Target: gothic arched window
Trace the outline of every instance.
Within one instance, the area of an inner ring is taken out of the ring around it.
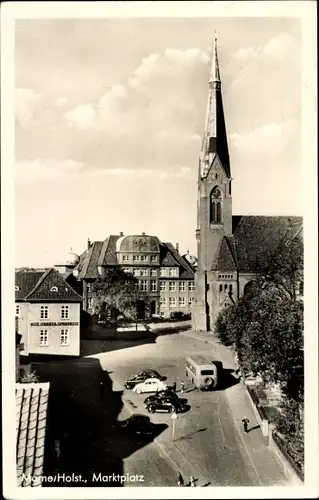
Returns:
[[[222,221],[222,194],[220,188],[216,185],[211,192],[211,197],[210,201],[211,205],[210,214],[210,222],[213,224],[220,224]]]

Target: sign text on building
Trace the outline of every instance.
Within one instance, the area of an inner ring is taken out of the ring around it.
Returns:
[[[76,326],[80,324],[77,322],[30,322],[31,326]]]

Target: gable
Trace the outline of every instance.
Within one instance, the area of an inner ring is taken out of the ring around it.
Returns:
[[[236,260],[232,246],[231,240],[224,236],[221,241],[216,257],[215,261],[213,264],[213,269],[226,270],[236,270],[237,267]]]
[[[25,298],[25,300],[30,301],[41,301],[45,300],[54,301],[67,301],[80,302],[82,299],[82,297],[74,291],[74,290],[65,280],[58,271],[54,269],[50,269],[45,273],[44,273],[36,285],[31,291]],[[52,291],[53,286],[57,288],[57,291]]]
[[[26,270],[22,271],[15,271],[15,286],[18,287],[18,290],[15,290],[15,300],[23,300],[31,291],[36,285],[45,272],[46,271],[33,271]]]

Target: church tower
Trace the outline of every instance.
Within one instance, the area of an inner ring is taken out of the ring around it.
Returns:
[[[213,53],[209,84],[208,101],[205,128],[199,160],[198,179],[197,224],[196,232],[198,264],[196,276],[196,299],[193,308],[193,328],[197,330],[208,331],[213,327],[215,293],[214,292],[214,282],[216,278],[213,264],[224,236],[230,236],[232,232],[232,209],[230,164],[222,99],[221,85],[217,49],[217,41],[215,37],[212,53]]]

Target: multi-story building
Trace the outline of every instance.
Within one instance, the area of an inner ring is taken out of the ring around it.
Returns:
[[[145,303],[151,304],[149,313],[169,317],[171,312],[180,311],[190,314],[194,298],[195,289],[194,278],[194,269],[188,260],[180,255],[178,247],[174,247],[171,243],[163,243],[155,236],[145,234],[124,236],[121,232],[120,235],[110,235],[103,241],[88,242],[87,248],[80,257],[79,263],[75,268],[74,273],[83,284],[83,309],[93,315],[95,308],[95,295],[92,285],[97,278],[103,276],[103,269],[119,265],[126,273],[130,273],[137,278],[138,282],[139,317],[145,316]]]
[[[273,254],[280,245],[296,238],[302,238],[302,217],[268,216],[251,216],[233,215],[232,206],[232,185],[231,168],[222,98],[220,74],[217,53],[217,44],[215,39],[209,85],[206,123],[199,160],[198,180],[197,225],[196,235],[198,263],[196,273],[196,298],[192,314],[193,326],[195,330],[209,331],[214,329],[214,323],[220,309],[232,303],[249,290],[252,281],[256,276],[256,263]],[[303,293],[302,284],[298,295]],[[249,188],[245,195],[249,196]]]
[[[26,356],[30,354],[59,355],[79,355],[80,349],[80,320],[82,297],[70,286],[59,272],[54,269],[49,269],[45,271],[33,270],[21,270],[15,272],[15,297],[16,317],[18,321],[18,332],[22,337],[21,341],[22,347],[21,354]]]

